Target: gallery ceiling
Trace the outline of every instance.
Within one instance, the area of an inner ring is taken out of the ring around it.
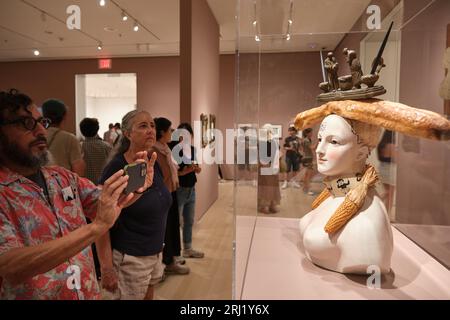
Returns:
[[[99,0],[0,0],[0,61],[12,61],[46,59],[61,59],[115,57],[165,56],[179,54],[179,14],[180,0],[105,0],[105,6],[100,6]],[[334,49],[341,40],[365,11],[370,0],[292,0],[292,10],[290,0],[206,0],[220,27],[220,53],[234,53],[237,48],[244,52],[279,52],[316,51],[321,48]],[[71,30],[67,28],[66,21],[69,15],[66,11],[70,5],[78,5],[81,10],[81,30]],[[136,33],[133,28],[137,22],[139,29]],[[128,18],[127,22],[122,20],[124,13]],[[260,42],[255,41],[256,34],[261,38]],[[293,20],[288,31],[289,18]],[[35,50],[39,50],[39,56],[34,55]],[[289,31],[290,40],[285,39]]]

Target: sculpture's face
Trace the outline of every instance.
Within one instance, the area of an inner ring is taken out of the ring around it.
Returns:
[[[316,151],[319,172],[327,176],[336,176],[356,173],[359,169],[361,161],[360,153],[361,147],[358,143],[356,134],[355,136],[350,125],[344,118],[336,115],[329,115],[321,123],[318,135],[319,142]]]

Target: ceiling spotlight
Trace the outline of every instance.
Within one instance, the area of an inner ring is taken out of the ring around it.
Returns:
[[[104,48],[103,47],[102,43],[99,43],[97,48],[99,52],[100,51]]]
[[[260,42],[260,39],[258,35],[255,36],[255,41]]]
[[[255,19],[253,22],[253,26],[256,26],[257,22]]]
[[[33,51],[34,56],[39,56],[40,55],[40,51],[36,49]]]
[[[288,33],[286,37],[286,40],[289,41],[291,37],[289,33]]]
[[[122,12],[122,21],[127,21],[128,20],[128,16],[124,13],[126,12]]]
[[[104,0],[100,0],[99,3],[99,5],[103,7],[104,6],[106,5],[106,1]]]
[[[135,22],[133,29],[135,32],[139,31],[139,26],[137,22]]]
[[[293,22],[292,19],[289,19],[288,22],[289,25],[292,25]]]

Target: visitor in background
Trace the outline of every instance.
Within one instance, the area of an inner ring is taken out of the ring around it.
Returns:
[[[162,171],[165,184],[172,196],[172,205],[168,213],[165,236],[165,245],[163,251],[163,262],[165,265],[165,272],[168,274],[188,274],[190,271],[189,267],[182,265],[178,258],[181,254],[180,218],[178,209],[177,194],[176,192],[179,186],[178,171],[178,166],[172,156],[171,150],[168,144],[172,139],[172,132],[171,121],[165,118],[155,118],[156,134],[156,142],[151,151],[157,153],[157,161]]]
[[[179,168],[178,173],[180,186],[177,190],[177,197],[179,212],[183,219],[182,227],[183,241],[183,250],[182,255],[186,258],[204,258],[204,253],[192,247],[192,231],[195,218],[195,202],[196,200],[195,185],[197,181],[196,175],[200,173],[201,169],[196,162],[196,150],[192,145],[185,142],[181,139],[180,143],[182,147],[179,155],[182,160],[179,164]],[[184,129],[188,131],[192,142],[193,138],[193,131],[191,125],[188,123],[183,123],[178,126],[178,129]]]
[[[308,195],[316,195],[310,189],[311,180],[314,174],[313,163],[313,159],[316,147],[317,147],[317,143],[315,144],[312,143],[312,135],[313,131],[310,127],[302,131],[303,138],[301,144],[303,152],[303,156],[301,161],[303,166],[305,170],[303,181],[303,192]]]
[[[80,130],[85,139],[82,143],[82,150],[83,158],[86,164],[86,177],[94,183],[97,184],[110,153],[112,149],[111,145],[104,141],[98,136],[99,124],[98,120],[93,118],[85,118],[79,123]]]
[[[282,185],[282,189],[288,188],[288,179],[295,188],[300,188],[299,183],[294,180],[294,178],[300,169],[301,155],[300,151],[301,147],[301,142],[299,137],[297,137],[297,131],[294,126],[290,126],[288,130],[289,136],[285,138],[284,146],[285,154],[286,170],[284,183]]]
[[[273,140],[273,127],[269,124],[265,124],[262,129],[263,132],[260,137],[259,144],[260,152],[258,153],[260,157],[258,172],[258,211],[265,214],[274,213],[278,213],[281,199],[279,180],[279,150],[277,150],[279,144]],[[263,150],[263,145],[267,149]],[[271,159],[268,162],[267,159]]]
[[[51,125],[48,131],[47,141],[49,150],[52,156],[53,164],[63,167],[81,176],[85,176],[85,168],[86,166],[82,156],[80,143],[74,134],[68,132],[62,129],[66,120],[67,112],[67,107],[62,101],[54,99],[48,99],[42,106],[43,116],[51,120]]]
[[[391,210],[393,205],[395,192],[396,180],[397,169],[395,161],[395,133],[389,130],[385,130],[381,140],[377,147],[377,151],[379,163],[378,171],[380,175],[380,179],[383,185],[384,189],[384,193],[382,197],[388,212],[392,218]]]
[[[117,134],[115,130],[114,125],[115,124],[111,123],[109,125],[109,130],[105,132],[103,136],[103,140],[112,146],[117,137]]]

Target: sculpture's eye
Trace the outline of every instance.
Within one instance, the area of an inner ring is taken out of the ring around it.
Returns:
[[[321,142],[322,140],[320,136],[318,139],[318,142]]]
[[[339,144],[336,140],[333,139],[331,142],[331,144],[335,144],[333,145]]]

